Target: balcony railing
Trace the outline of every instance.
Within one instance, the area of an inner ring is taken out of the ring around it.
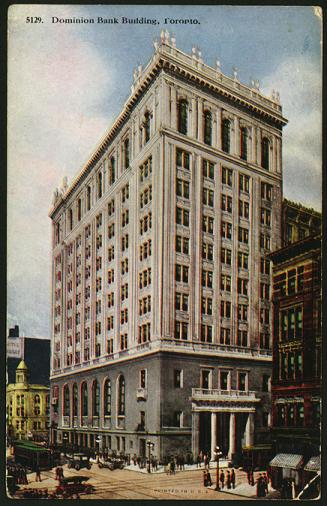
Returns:
[[[79,421],[77,416],[74,416],[73,419],[73,427],[78,427],[79,425]]]
[[[106,428],[110,428],[111,426],[111,417],[107,416],[105,416],[103,420],[103,427]]]
[[[256,391],[225,390],[217,389],[208,389],[196,388],[192,390],[192,399],[197,400],[208,400],[212,401],[216,400],[225,401],[256,401],[260,400],[256,396]]]
[[[99,416],[93,416],[92,419],[92,426],[95,427],[99,427]]]
[[[69,427],[70,423],[69,422],[69,418],[71,417],[67,416],[63,416],[62,419],[62,425],[66,427]]]
[[[88,426],[88,416],[82,416],[82,426]]]
[[[145,388],[137,388],[137,400],[146,400],[147,398],[147,389]]]

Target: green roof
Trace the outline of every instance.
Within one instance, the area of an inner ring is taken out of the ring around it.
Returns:
[[[20,441],[15,442],[15,446],[24,447],[32,451],[38,452],[36,451],[45,452],[49,452],[49,449],[35,444],[34,442],[24,440],[20,440]]]

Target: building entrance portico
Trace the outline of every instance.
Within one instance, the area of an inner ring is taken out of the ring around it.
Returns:
[[[241,453],[243,447],[253,446],[254,441],[254,426],[255,404],[259,400],[252,396],[251,401],[247,399],[242,402],[226,397],[214,400],[212,395],[208,402],[205,398],[208,393],[202,389],[194,389],[192,399],[192,451],[195,456],[202,452],[209,452],[213,461],[216,446],[219,446],[223,456],[231,460],[234,454]],[[204,397],[201,400],[196,397]],[[252,395],[249,391],[248,396]]]

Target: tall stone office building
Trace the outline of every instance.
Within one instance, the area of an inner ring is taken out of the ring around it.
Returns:
[[[132,91],[119,116],[72,184],[56,191],[50,215],[53,225],[52,304],[53,308],[51,378],[53,435],[59,443],[64,439],[82,446],[98,446],[128,453],[145,454],[147,439],[155,444],[153,452],[159,459],[171,453],[206,450],[213,452],[217,443],[230,456],[267,438],[270,423],[271,319],[269,252],[280,247],[282,190],[282,128],[285,124],[278,94],[268,99],[255,87],[248,87],[222,73],[218,61],[216,69],[206,66],[196,48],[190,56],[176,48],[175,40],[166,32],[155,46],[155,52],[146,67],[135,70]]]

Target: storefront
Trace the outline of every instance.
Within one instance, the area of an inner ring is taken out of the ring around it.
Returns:
[[[299,493],[302,488],[303,460],[303,456],[298,454],[278,453],[269,463],[271,468],[272,484],[273,488],[280,490],[285,493],[285,498],[294,498]]]

